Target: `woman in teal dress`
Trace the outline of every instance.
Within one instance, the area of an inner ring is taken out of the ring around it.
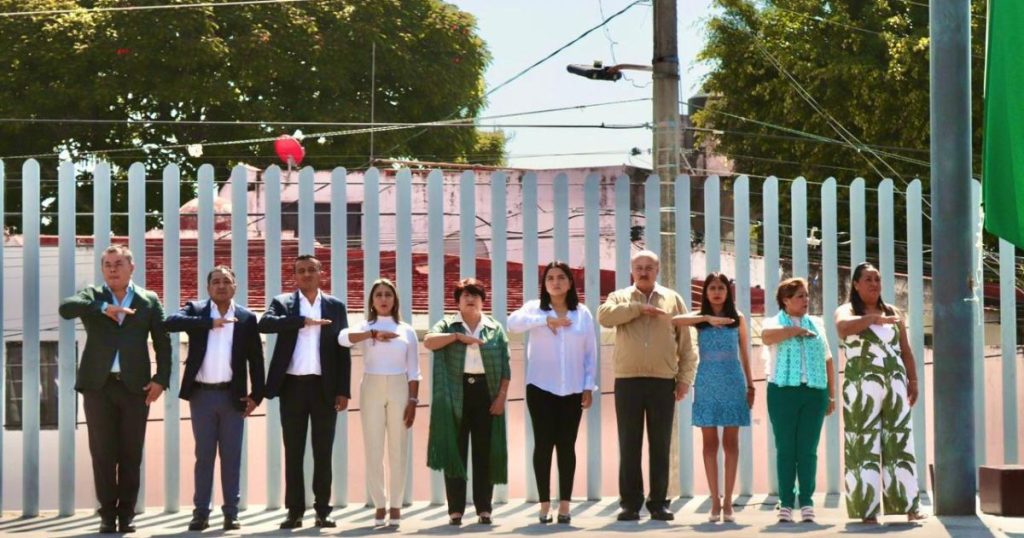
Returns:
[[[750,426],[750,410],[754,397],[748,349],[749,339],[746,319],[736,310],[729,278],[721,273],[715,272],[708,275],[703,285],[701,311],[677,316],[673,322],[680,326],[697,326],[700,359],[694,385],[693,426],[701,428],[703,443],[703,459],[712,502],[710,521],[733,522],[732,497],[737,472],[739,427]],[[718,473],[719,427],[723,429],[721,440],[725,463],[724,498],[719,497]]]

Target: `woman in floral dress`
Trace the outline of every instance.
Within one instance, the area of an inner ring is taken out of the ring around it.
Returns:
[[[878,523],[881,509],[885,514],[906,514],[909,521],[922,519],[911,422],[911,409],[918,397],[917,374],[903,315],[881,299],[881,274],[872,264],[864,262],[853,271],[849,300],[835,311],[836,328],[846,360],[843,388],[846,505],[849,517],[859,518],[866,523]]]

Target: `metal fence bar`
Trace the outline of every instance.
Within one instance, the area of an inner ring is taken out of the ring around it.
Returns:
[[[491,261],[491,288],[490,292],[493,316],[502,326],[507,328],[508,301],[507,256],[507,175],[503,172],[495,172],[491,177],[490,187],[491,199],[491,249],[489,254]],[[495,502],[502,503],[507,502],[509,497],[509,489],[508,484],[498,484],[494,491]],[[507,435],[508,429],[507,419],[505,425]],[[508,405],[506,400],[506,418]]]
[[[249,306],[249,288],[248,209],[248,194],[247,169],[241,165],[235,165],[230,176],[232,210],[231,217],[231,265],[235,274],[236,287],[235,302],[241,305]],[[243,424],[240,466],[240,489],[239,510],[246,510],[249,504],[248,479],[249,475],[248,468],[248,429],[249,420],[244,420]],[[205,281],[206,275],[200,275]]]
[[[24,292],[22,310],[23,329],[22,350],[22,434],[23,442],[22,465],[22,489],[23,515],[28,518],[39,515],[40,487],[39,460],[40,414],[40,396],[38,390],[25,390],[26,387],[40,387],[40,167],[36,160],[28,160],[23,164],[22,183],[22,226],[24,243],[23,280]]]
[[[631,233],[631,227],[632,223],[630,201],[630,177],[623,174],[616,177],[615,186],[615,209],[614,214],[615,248],[615,286],[617,290],[627,287],[630,283]]]
[[[59,516],[69,516],[75,513],[75,433],[77,417],[77,395],[74,389],[77,363],[75,336],[75,320],[59,319],[58,379],[58,427],[59,431],[58,512]],[[61,298],[75,295],[76,206],[74,165],[70,162],[62,162],[59,167],[58,205],[59,293]]]
[[[584,195],[584,247],[585,251],[584,296],[586,306],[595,316],[600,304],[600,176],[591,172],[585,180]],[[586,415],[587,425],[587,500],[600,500],[602,485],[601,413],[602,404],[600,371],[601,373],[601,330],[599,325],[595,324],[594,338],[596,342],[597,360],[595,371],[595,383],[598,388],[593,395],[592,404]]]
[[[459,197],[460,217],[459,251],[460,255],[460,278],[476,277],[476,239],[475,232],[476,224],[475,189],[475,174],[470,171],[465,171],[460,178],[460,193]]]
[[[538,281],[537,277],[538,259],[538,240],[537,177],[535,173],[529,172],[523,179],[523,205],[522,220],[523,231],[522,238],[523,266],[522,281],[524,302],[538,298]],[[525,461],[531,461],[535,443],[531,420],[524,420],[525,439],[524,448]],[[536,502],[539,498],[535,475],[528,471],[526,475],[526,499],[530,502]],[[524,364],[523,388],[525,393],[525,386],[529,364],[527,360]],[[524,336],[524,350],[528,343],[528,336]]]
[[[807,218],[807,181],[802,177],[798,177],[791,185],[790,193],[791,197],[791,224],[792,266],[793,276],[808,278],[808,250],[807,239],[808,235]]]
[[[850,185],[849,209],[850,215],[850,243],[851,267],[867,260],[866,245],[866,181],[862,178],[856,178]]]
[[[740,175],[733,183],[734,202],[735,276],[736,308],[747,318],[747,353],[752,359],[751,330],[751,283],[750,264],[741,262],[750,259],[750,218],[749,177]],[[740,428],[739,495],[752,495],[754,475],[753,464],[753,444],[752,427]],[[689,290],[681,286],[682,290]],[[749,380],[753,384],[753,378]]]
[[[307,166],[299,171],[298,238],[298,255],[310,254],[315,256],[315,172],[313,168]],[[303,462],[305,496],[306,508],[313,507],[314,496],[312,490],[312,479],[313,467],[311,437],[311,427],[307,431],[307,436]],[[339,476],[334,476],[333,480],[339,480]],[[289,266],[293,262],[289,260]],[[340,470],[344,474],[344,469]]]
[[[719,176],[713,175],[706,179],[704,185],[704,221],[705,275],[714,272],[721,271],[721,240],[720,221],[721,205],[720,194],[721,182]]]
[[[4,324],[4,307],[5,301],[0,301],[0,402],[6,402],[6,370],[7,366],[6,343]],[[6,405],[0,405],[0,512],[3,512],[4,498],[2,484],[3,485],[5,460],[4,456],[4,440],[5,432],[3,426],[6,422]],[[6,186],[5,163],[0,159],[0,230],[5,224],[5,198],[4,194]],[[0,272],[4,266],[4,246],[0,243]],[[0,297],[4,297],[4,279],[0,275]]]
[[[922,204],[922,186],[920,180],[915,179],[909,184],[906,194],[907,245],[909,293],[909,334],[910,344],[914,354],[920,390],[917,404],[918,410],[912,414],[918,485],[921,492],[927,490],[927,466],[926,389],[926,381],[924,334],[924,299],[923,249]]]
[[[764,246],[765,293],[766,299],[764,303],[765,318],[775,315],[779,312],[776,303],[768,298],[773,296],[780,281],[779,230],[779,180],[773,176],[765,180],[762,187],[763,198]],[[767,432],[767,453],[768,493],[775,496],[778,492],[778,481],[776,465],[776,450],[773,430],[769,421],[766,428]]]
[[[1018,415],[1021,404],[1018,400],[1016,383],[1017,375],[1016,354],[1017,344],[1016,333],[1013,329],[1017,327],[1017,309],[1015,289],[1016,281],[1014,251],[1014,245],[1000,238],[999,243],[1000,305],[1002,380],[1003,437],[1004,464],[1015,464],[1019,462],[1018,441]]]
[[[428,276],[429,323],[431,328],[444,317],[444,275],[445,261],[444,246],[445,234],[444,211],[444,178],[440,170],[432,170],[428,176],[428,265],[429,269]],[[443,472],[431,470],[430,502],[436,506],[445,502]],[[428,360],[426,375],[431,403],[433,399],[433,360]]]
[[[199,301],[209,299],[208,291],[204,278],[212,269],[214,265],[215,214],[214,201],[215,197],[214,170],[211,165],[202,165],[198,171],[198,203],[197,246],[198,266],[196,288]]]
[[[339,167],[332,170],[330,179],[331,197],[330,216],[331,232],[331,290],[351,311],[352,305],[348,303],[347,287],[348,283],[348,242],[347,169]],[[346,469],[348,464],[348,444],[335,442],[332,449],[332,469]],[[348,503],[348,481],[333,480],[332,484],[334,503],[340,507],[346,507]],[[348,432],[349,409],[337,413],[336,424],[336,431]],[[400,291],[404,291],[401,283],[398,283]]]
[[[100,161],[96,166],[93,176],[93,216],[94,246],[94,283],[101,286],[104,282],[102,268],[102,254],[105,249],[110,246],[111,218],[111,171],[109,163]]]
[[[674,191],[676,230],[675,246],[676,260],[676,279],[677,287],[689,309],[692,304],[691,276],[692,272],[691,261],[692,246],[691,221],[691,178],[686,175],[680,175],[676,179]],[[690,462],[693,458],[692,397],[688,397],[676,403],[676,412],[678,416],[678,424],[677,441],[680,448],[680,459],[686,458],[688,453]],[[693,465],[680,467],[679,477],[679,493],[681,497],[692,497],[694,492],[693,487]]]
[[[985,384],[984,328],[983,287],[983,255],[980,182],[971,179],[971,214],[972,236],[976,239],[972,251],[973,282],[972,286],[974,347],[973,352],[974,375],[973,384],[975,431],[975,462],[977,466],[985,465],[988,460],[986,439],[985,404],[986,397]]]
[[[145,268],[147,256],[145,240],[146,222],[146,187],[145,166],[140,163],[135,163],[130,166],[128,173],[129,186],[129,213],[128,217],[129,249],[133,252],[136,269],[132,276],[132,280],[144,289],[147,285]],[[137,512],[141,513],[145,510],[146,502],[146,459],[144,455],[140,469],[140,486],[136,508]]]
[[[894,242],[895,238],[894,227],[895,223],[894,210],[894,187],[892,179],[884,179],[878,187],[879,256],[878,254],[880,275],[885,275],[882,279],[882,299],[889,304],[895,304],[896,300],[895,293],[895,257]]]
[[[265,256],[265,294],[268,305],[282,290],[281,276],[282,272],[281,253],[281,171],[278,166],[271,166],[266,170],[264,177],[267,213],[266,217]],[[266,438],[267,455],[266,460],[267,483],[266,494],[266,503],[268,511],[280,508],[282,503],[282,432],[280,418],[280,401],[276,398],[266,400],[267,411]],[[265,370],[269,372],[270,363],[277,336],[269,333],[266,337],[265,352]]]
[[[180,345],[180,333],[174,332],[169,334],[171,345],[171,357],[170,384],[164,395],[164,489],[165,493],[164,506],[166,512],[177,512],[180,508],[180,476],[183,468],[180,450],[181,422],[181,403],[179,399]],[[164,236],[162,252],[163,260],[163,296],[165,315],[175,313],[181,304],[180,279],[181,272],[180,261],[180,168],[172,164],[164,168],[162,177],[163,199],[163,232]],[[241,491],[244,500],[246,493],[246,487],[243,481]]]
[[[840,493],[840,447],[839,428],[842,409],[841,389],[839,383],[839,367],[840,362],[838,334],[832,316],[839,304],[838,289],[838,246],[837,183],[834,177],[826,180],[821,189],[822,237],[821,235],[822,262],[823,316],[834,367],[833,385],[836,389],[837,399],[835,411],[825,419],[826,483],[826,493],[835,494]]]
[[[412,306],[412,255],[411,251],[413,234],[412,215],[412,174],[410,169],[402,169],[396,175],[396,222],[397,238],[409,238],[410,240],[396,240],[396,283],[401,307],[399,312],[403,320],[412,325],[413,321]],[[407,455],[406,463],[406,482],[402,505],[410,505],[413,501],[414,474],[413,459],[414,441],[411,429],[406,429],[405,439]],[[344,281],[340,285],[343,289]]]
[[[554,258],[569,264],[569,180],[567,174],[559,173],[554,180]]]

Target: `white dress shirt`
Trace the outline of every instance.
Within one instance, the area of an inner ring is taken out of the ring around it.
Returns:
[[[291,361],[286,373],[290,375],[321,375],[320,352],[320,338],[321,328],[318,324],[311,326],[305,326],[299,330]],[[303,293],[299,292],[300,310],[300,315],[305,318],[311,318],[318,319],[322,318],[322,311],[321,306],[322,294],[318,289],[315,301],[311,304]]]
[[[380,316],[374,322],[364,321],[356,327],[343,329],[340,333],[338,339],[339,344],[345,347],[356,347],[362,352],[364,361],[364,374],[385,375],[395,375],[406,374],[408,381],[417,381],[421,378],[419,369],[418,342],[415,330],[408,323],[398,323],[390,316]],[[354,344],[350,339],[351,332],[362,333],[373,330],[391,332],[398,334],[396,338],[386,341],[376,341],[369,338]]]
[[[213,384],[230,382],[233,374],[231,365],[232,359],[232,354],[234,323],[227,323],[219,328],[212,328],[209,332],[206,349],[202,363],[195,380],[202,383]],[[231,302],[225,315],[221,316],[218,307],[210,299],[209,303],[211,319],[235,318],[235,302]]]
[[[467,345],[464,367],[464,373],[474,375],[481,374],[485,374],[485,370],[480,349],[478,344]],[[482,329],[487,326],[493,329],[499,328],[493,324],[487,316],[481,315],[480,320],[470,336],[479,339]],[[453,321],[461,323],[469,330],[469,326],[463,319],[460,313],[457,312]]]
[[[526,356],[527,370],[527,383],[559,396],[581,393],[585,390],[596,390],[595,377],[597,356],[594,318],[584,304],[579,304],[576,310],[568,310],[567,317],[573,323],[567,327],[560,327],[554,335],[547,325],[547,320],[558,316],[554,310],[547,311],[540,309],[540,300],[531,300],[508,317],[508,330],[514,333],[529,333]]]

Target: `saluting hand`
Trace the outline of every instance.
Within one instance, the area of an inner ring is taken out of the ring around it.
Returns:
[[[148,407],[158,399],[164,390],[164,387],[154,381],[151,381],[142,388],[146,393],[145,403]]]
[[[131,315],[135,313],[135,309],[127,307],[123,307],[112,304],[108,304],[106,308],[103,313],[108,317],[114,321],[119,323],[118,315],[120,314]]]
[[[557,329],[564,327],[568,327],[572,325],[572,320],[567,317],[562,318],[560,317],[548,317],[546,323],[553,334],[557,334]]]
[[[655,317],[663,315],[667,315],[666,311],[653,305],[647,304],[641,305],[641,313],[648,316]]]
[[[213,328],[216,329],[221,328],[228,324],[237,322],[237,318],[230,317],[228,318],[219,318],[213,319]]]
[[[332,321],[328,319],[313,318],[307,317],[305,320],[305,327],[322,326],[331,325]]]
[[[397,333],[389,331],[383,331],[377,330],[379,331],[375,331],[375,338],[377,341],[386,342],[398,337],[399,336]]]
[[[462,333],[454,333],[456,336],[456,341],[457,341],[466,345],[482,345],[484,342],[480,339],[468,334]]]

